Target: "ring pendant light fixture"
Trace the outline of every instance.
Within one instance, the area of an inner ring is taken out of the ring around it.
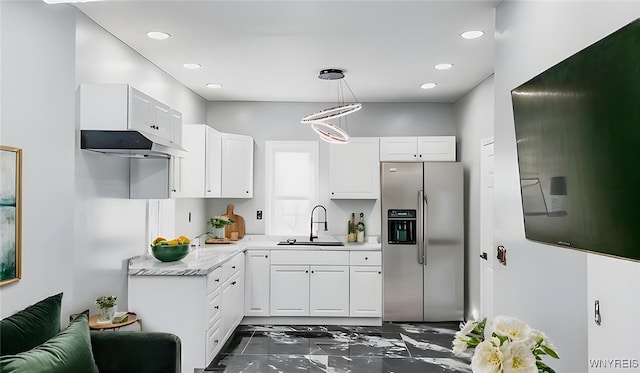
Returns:
[[[324,69],[319,72],[318,78],[325,80],[338,80],[338,100],[340,104],[308,115],[302,118],[301,123],[306,124],[310,124],[312,130],[316,132],[322,140],[331,143],[345,143],[349,142],[350,138],[346,131],[339,126],[327,121],[338,118],[338,123],[342,122],[342,117],[355,112],[362,108],[362,104],[358,102],[353,92],[344,78],[344,72],[339,69]],[[344,103],[344,90],[341,86],[343,81],[354,99],[355,103]]]

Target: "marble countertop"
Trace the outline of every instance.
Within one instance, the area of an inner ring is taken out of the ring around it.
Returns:
[[[149,253],[130,258],[128,262],[128,275],[133,276],[195,276],[206,275],[240,252],[256,249],[281,250],[310,250],[333,251],[381,251],[381,244],[374,241],[375,237],[369,243],[346,243],[342,246],[311,246],[289,245],[279,246],[278,242],[285,241],[286,238],[271,237],[256,235],[247,235],[242,240],[229,244],[207,244],[192,248],[189,254],[180,261],[172,262],[162,262],[156,259]],[[303,238],[296,238],[300,241],[309,241]]]

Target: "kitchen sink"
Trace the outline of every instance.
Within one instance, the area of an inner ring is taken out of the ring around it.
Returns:
[[[277,244],[280,246],[344,246],[343,242],[337,241],[298,241],[294,239],[291,239],[286,241],[282,241]]]

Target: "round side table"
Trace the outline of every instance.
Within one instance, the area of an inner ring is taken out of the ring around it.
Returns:
[[[136,313],[128,312],[128,320],[120,323],[97,323],[97,318],[98,320],[99,315],[90,316],[89,321],[89,328],[93,330],[116,330],[120,328],[137,322],[140,326],[140,330],[142,331],[142,325],[141,320],[137,317]]]

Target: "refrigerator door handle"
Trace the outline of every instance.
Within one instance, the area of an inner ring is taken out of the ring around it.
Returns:
[[[425,256],[424,235],[423,212],[424,205],[423,200],[424,199],[423,194],[423,190],[418,190],[418,206],[417,221],[417,225],[418,257],[418,262],[421,264],[425,264]]]
[[[422,252],[424,265],[427,266],[428,236],[428,232],[427,228],[428,224],[428,204],[427,197],[422,190],[421,193],[421,198],[419,202],[420,206],[423,211],[421,224],[420,229],[422,233],[421,238]]]

